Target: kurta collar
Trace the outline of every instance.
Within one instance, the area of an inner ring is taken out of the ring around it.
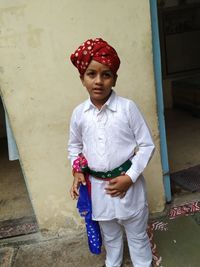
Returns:
[[[102,108],[106,107],[111,110],[114,111],[118,110],[117,109],[117,96],[114,90],[112,90],[112,94],[111,95],[107,101],[103,106]],[[83,111],[85,112],[92,108],[96,108],[94,104],[91,101],[89,97],[88,101],[87,99],[84,106],[84,110]]]

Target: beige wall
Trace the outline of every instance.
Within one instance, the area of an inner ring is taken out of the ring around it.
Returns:
[[[0,138],[5,138],[6,136],[6,132],[5,119],[4,108],[0,97]]]
[[[163,210],[164,204],[164,197],[159,148],[159,137],[156,111],[155,88],[153,74],[149,1],[133,0],[122,1],[118,0],[60,0],[56,1],[50,0],[0,0],[0,56],[1,60],[0,67],[0,85],[4,101],[6,105],[18,147],[29,193],[41,229],[59,230],[75,228],[75,221],[79,221],[74,202],[70,198],[68,193],[72,179],[69,163],[66,158],[66,151],[67,137],[70,115],[73,108],[87,97],[86,93],[79,80],[77,71],[69,61],[69,56],[79,44],[87,38],[102,37],[113,45],[117,50],[121,59],[121,64],[116,91],[121,95],[134,99],[145,115],[153,134],[157,147],[156,153],[146,172],[149,200],[152,213]]]

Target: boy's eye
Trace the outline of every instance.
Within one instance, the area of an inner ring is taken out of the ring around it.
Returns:
[[[112,76],[110,72],[105,72],[107,73],[103,73],[103,77],[108,78],[110,78]]]
[[[95,72],[91,71],[86,73],[88,74],[87,75],[90,77],[94,77],[95,76]]]
[[[112,73],[108,71],[109,72],[104,72],[99,75],[104,79],[107,79],[111,77],[112,77]],[[88,70],[90,71],[86,72],[86,75],[91,78],[93,78],[97,75],[98,75],[96,71]]]

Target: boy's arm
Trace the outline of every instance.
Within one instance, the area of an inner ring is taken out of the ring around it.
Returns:
[[[137,179],[146,167],[152,156],[155,148],[151,135],[150,131],[141,113],[137,107],[132,101],[130,104],[128,113],[129,123],[131,128],[135,139],[137,144],[137,151],[135,155],[131,160],[132,164],[131,166],[124,176],[119,176],[111,180],[109,184],[106,188],[106,193],[114,197],[118,196],[122,196],[123,192],[125,194],[131,185],[136,182]]]
[[[137,145],[137,151],[133,158],[132,159],[131,158],[132,164],[130,168],[126,173],[131,179],[133,183],[135,183],[137,179],[144,170],[148,164],[154,152],[155,148],[155,147],[150,131],[144,118],[139,110],[135,104],[135,103],[131,102],[129,109],[129,114],[130,114],[129,118],[130,126],[133,132]]]
[[[82,144],[81,131],[79,126],[78,125],[77,117],[75,111],[74,111],[71,118],[70,127],[69,137],[68,146],[68,158],[69,158],[71,162],[71,166],[72,166],[74,161],[82,151]],[[70,190],[70,194],[73,199],[75,199],[79,196],[79,192],[78,191],[81,183],[85,185],[85,178],[83,174],[79,172],[73,172],[74,179]]]
[[[71,166],[72,166],[74,161],[82,151],[83,146],[82,143],[82,138],[80,126],[79,126],[77,117],[76,112],[75,110],[72,114],[71,120],[70,123],[69,139],[68,144],[68,158],[69,158],[71,162]]]

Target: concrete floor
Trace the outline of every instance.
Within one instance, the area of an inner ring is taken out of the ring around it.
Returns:
[[[8,156],[7,143],[5,138],[0,138],[0,167],[1,165],[0,172],[0,221],[11,220],[30,216],[34,215],[33,209],[29,198],[24,179],[19,162],[20,161],[9,161]]]
[[[85,231],[76,231],[76,233],[68,232],[70,233],[63,236],[43,236],[39,233],[31,235],[14,238],[4,239],[0,244],[0,266],[5,267],[60,267],[102,267],[104,262],[105,256],[104,247],[101,255],[92,255],[89,251],[87,244],[87,239]],[[153,266],[156,267],[199,267],[200,257],[199,251],[200,241],[200,212],[179,216],[173,219],[170,219],[167,211],[166,214],[153,220],[156,227],[153,228],[153,237],[154,249],[156,248],[157,256],[162,258],[161,263],[155,262]],[[123,267],[130,267],[132,266],[129,255],[126,240],[125,245]],[[174,206],[177,206],[178,202],[176,203],[171,203],[169,209]],[[181,201],[187,201],[183,196]]]

